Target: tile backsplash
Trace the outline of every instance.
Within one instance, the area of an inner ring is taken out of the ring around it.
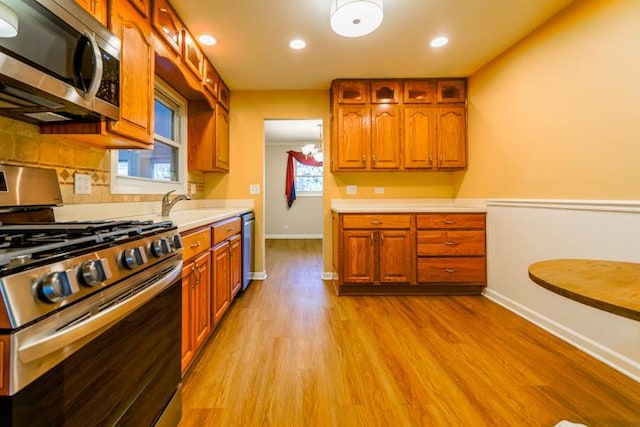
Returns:
[[[6,164],[48,168],[54,168],[57,172],[64,204],[122,202],[151,201],[160,200],[161,195],[129,195],[111,194],[110,187],[110,150],[90,145],[80,143],[57,136],[42,137],[37,126],[5,118],[0,116],[0,163]],[[74,194],[74,177],[76,173],[91,175],[92,187],[92,194],[88,195]],[[188,178],[189,189],[195,184],[196,192],[190,195],[195,199],[204,198],[204,174],[200,172],[190,171]]]

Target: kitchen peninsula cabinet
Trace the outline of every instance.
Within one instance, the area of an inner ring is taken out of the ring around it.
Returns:
[[[211,303],[211,256],[209,249],[211,244],[209,227],[199,231],[186,234],[182,237],[184,250],[183,257],[185,261],[183,266],[182,281],[182,356],[181,366],[182,372],[186,370],[200,348],[206,341],[212,330]]]
[[[120,78],[120,121],[103,121],[92,123],[66,123],[41,125],[40,129],[42,134],[63,134],[68,138],[108,148],[152,148],[153,140],[154,62],[155,64],[154,50],[151,38],[151,27],[149,22],[129,0],[114,0],[109,3],[110,29],[121,39]],[[137,1],[143,6],[147,1]]]
[[[450,212],[412,212],[378,213],[362,211],[337,212],[334,208],[333,215],[333,266],[336,273],[333,282],[337,294],[478,294],[486,285],[485,212],[459,212],[454,209]]]
[[[415,281],[413,270],[414,247],[413,220],[412,215],[362,214],[343,215],[341,219],[342,233],[341,239],[343,251],[342,270],[342,280],[344,284],[352,284],[367,283],[376,284],[411,283]]]
[[[363,80],[335,80],[331,86],[332,122],[331,166],[333,172],[347,171],[452,170],[465,168],[467,147],[466,134],[466,79]]]

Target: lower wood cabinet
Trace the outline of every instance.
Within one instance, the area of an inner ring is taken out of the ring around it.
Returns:
[[[182,237],[184,265],[182,275],[182,373],[186,371],[215,328],[220,322],[241,286],[242,250],[242,241],[240,237],[241,223],[240,218],[231,218],[184,233]]]
[[[184,372],[195,356],[197,351],[206,341],[212,331],[211,312],[211,255],[205,247],[205,252],[183,266],[182,281],[182,355],[181,367]]]
[[[334,284],[339,294],[422,294],[479,293],[486,284],[485,213],[408,213],[389,214],[353,213],[343,214],[333,212],[334,238],[334,268],[337,274]]]

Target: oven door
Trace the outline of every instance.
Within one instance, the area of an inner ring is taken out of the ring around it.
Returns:
[[[73,311],[76,319],[57,327],[52,327],[62,321],[54,316],[20,331],[12,336],[12,385],[17,385],[15,394],[0,397],[0,426],[150,426],[156,424],[168,405],[177,401],[177,412],[172,423],[177,424],[180,416],[179,403],[181,324],[181,256],[163,263],[160,271],[144,271],[130,279],[76,304],[62,312]]]

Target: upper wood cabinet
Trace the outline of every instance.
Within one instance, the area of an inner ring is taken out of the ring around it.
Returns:
[[[134,6],[134,7],[139,13],[141,15],[146,18],[149,16],[150,4],[150,0],[129,0],[130,4]]]
[[[229,131],[230,127],[229,118],[229,112],[222,108],[219,103],[216,110],[216,117],[215,126],[216,130],[215,155],[214,170],[219,171],[228,172],[230,168],[230,144]]]
[[[90,13],[99,21],[104,25],[107,25],[107,0],[75,0],[76,2]]]
[[[174,52],[175,54],[180,55],[182,52],[182,40],[184,27],[177,14],[167,0],[155,0],[153,3],[153,7],[152,20],[153,26],[157,33]]]
[[[230,106],[230,91],[226,84],[225,83],[221,78],[219,78],[218,83],[218,100],[223,107],[228,110],[229,110]]]
[[[456,169],[466,168],[466,79],[413,79],[405,80],[391,79],[387,80],[335,80],[332,85],[332,126],[331,163],[332,171],[417,170]]]
[[[190,170],[213,172],[229,172],[229,113],[218,104],[212,109],[207,101],[193,101],[189,103],[188,130],[188,166]]]
[[[121,39],[120,108],[121,120],[114,122],[109,122],[109,131],[149,144],[153,143],[154,68],[155,59],[153,46],[150,38],[151,30],[147,21],[138,17],[131,9],[128,2],[124,0],[115,0],[113,4],[111,14],[111,30]]]
[[[375,104],[384,103],[399,103],[402,82],[392,80],[390,81],[373,81],[370,83],[371,87],[371,103]]]
[[[432,80],[406,80],[404,84],[403,102],[407,104],[414,103],[433,103],[436,101],[435,90],[435,82]]]
[[[205,59],[204,63],[203,80],[203,84],[204,88],[208,93],[211,96],[215,99],[217,99],[218,95],[219,77],[215,68],[209,61]]]
[[[183,32],[183,60],[187,66],[199,80],[202,80],[203,72],[204,54],[191,34],[185,29]]]

